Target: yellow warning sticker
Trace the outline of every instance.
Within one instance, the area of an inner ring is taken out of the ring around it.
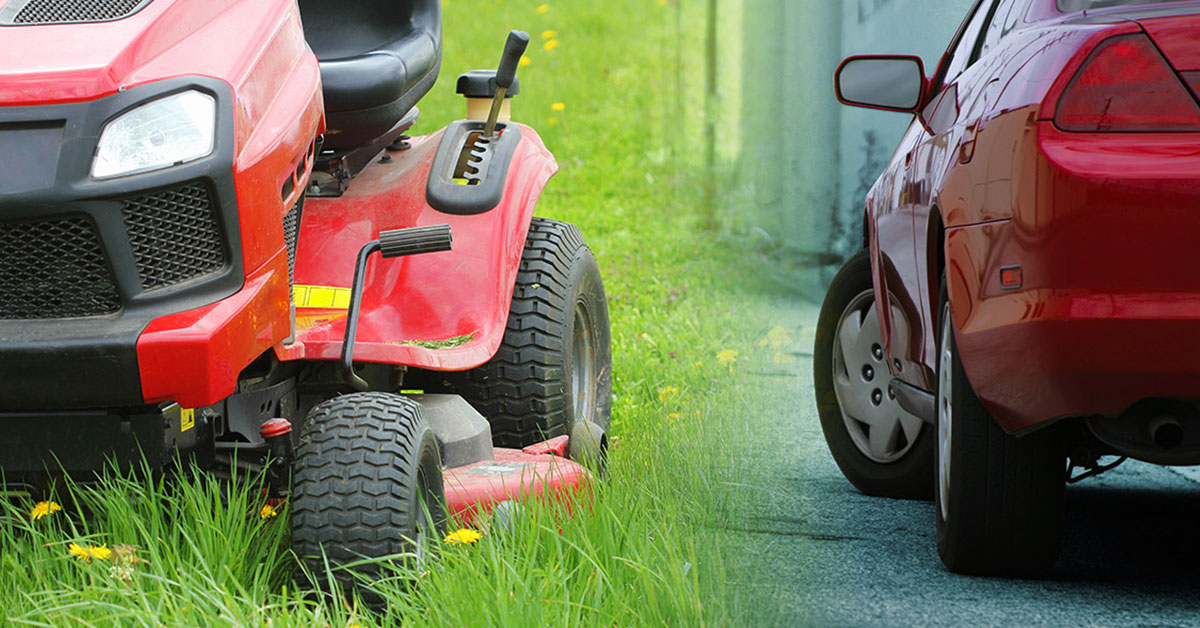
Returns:
[[[185,432],[194,428],[195,424],[195,409],[181,409],[180,422],[180,431]]]
[[[303,285],[294,285],[294,300],[296,308],[337,309],[349,309],[351,290],[347,288],[325,286]]]

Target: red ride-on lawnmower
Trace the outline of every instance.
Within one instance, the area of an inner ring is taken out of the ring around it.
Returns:
[[[508,101],[518,90],[514,72],[529,37],[513,31],[497,71],[465,73],[457,86],[481,114],[420,138],[405,135],[417,118],[416,102],[434,85],[441,59],[440,0],[300,0],[197,1],[181,0],[0,0],[0,212],[0,466],[9,489],[44,492],[61,472],[87,480],[111,459],[128,468],[144,457],[153,470],[166,471],[181,459],[220,474],[236,466],[266,471],[274,498],[288,498],[295,550],[316,566],[402,552],[450,513],[468,521],[498,502],[530,495],[565,496],[590,476],[578,460],[603,458],[611,404],[611,352],[606,302],[596,262],[575,226],[532,217],[537,198],[557,165],[532,127],[505,121]]]

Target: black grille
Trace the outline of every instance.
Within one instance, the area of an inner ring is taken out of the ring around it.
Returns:
[[[0,224],[0,319],[11,320],[70,318],[111,314],[121,310],[121,302],[112,273],[95,229],[87,219],[79,217],[32,222]]]
[[[197,181],[174,189],[123,200],[123,214],[143,290],[149,290],[173,285],[219,271],[227,265],[227,257],[211,194],[207,186]]]
[[[294,280],[296,253],[301,217],[301,213],[303,197],[285,215],[283,221],[283,227],[285,243],[287,249],[289,268],[289,285],[294,285]]]
[[[28,0],[11,20],[11,24],[47,24],[80,23],[116,20],[131,14],[149,0]]]

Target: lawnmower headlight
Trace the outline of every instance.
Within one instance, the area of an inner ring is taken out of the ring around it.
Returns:
[[[212,96],[198,91],[186,91],[150,102],[123,114],[109,122],[102,131],[92,167],[92,176],[99,179],[157,170],[204,157],[213,152],[216,115],[216,102]]]

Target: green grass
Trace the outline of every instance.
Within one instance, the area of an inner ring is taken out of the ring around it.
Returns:
[[[396,342],[393,344],[410,345],[430,349],[444,349],[458,347],[470,342],[474,337],[474,333],[455,336],[441,340],[409,340]]]
[[[753,391],[744,388],[740,374],[780,356],[764,339],[773,323],[753,295],[761,271],[735,239],[700,228],[700,120],[684,110],[701,101],[703,10],[699,3],[645,0],[553,1],[542,14],[536,0],[445,0],[446,49],[441,80],[423,104],[419,132],[431,131],[462,115],[464,104],[453,92],[453,79],[462,71],[495,65],[508,28],[523,28],[534,36],[513,117],[537,128],[562,167],[539,202],[538,214],[579,224],[604,273],[613,327],[615,392],[609,473],[590,506],[577,507],[573,516],[536,502],[507,535],[490,534],[474,546],[444,546],[421,573],[375,584],[377,594],[390,602],[382,615],[295,588],[295,559],[287,550],[286,516],[262,520],[253,490],[234,491],[223,506],[218,481],[201,478],[166,487],[118,477],[95,489],[76,489],[59,496],[65,510],[37,522],[28,517],[29,503],[17,502],[0,516],[0,617],[14,625],[142,626],[244,625],[249,626],[720,626],[744,623],[760,602],[731,586],[737,558],[729,554],[727,529],[739,521],[738,481],[747,463],[740,447]],[[112,570],[114,560],[81,562],[67,556],[69,542],[139,546],[130,578]],[[547,51],[542,34],[553,29],[558,46]]]

